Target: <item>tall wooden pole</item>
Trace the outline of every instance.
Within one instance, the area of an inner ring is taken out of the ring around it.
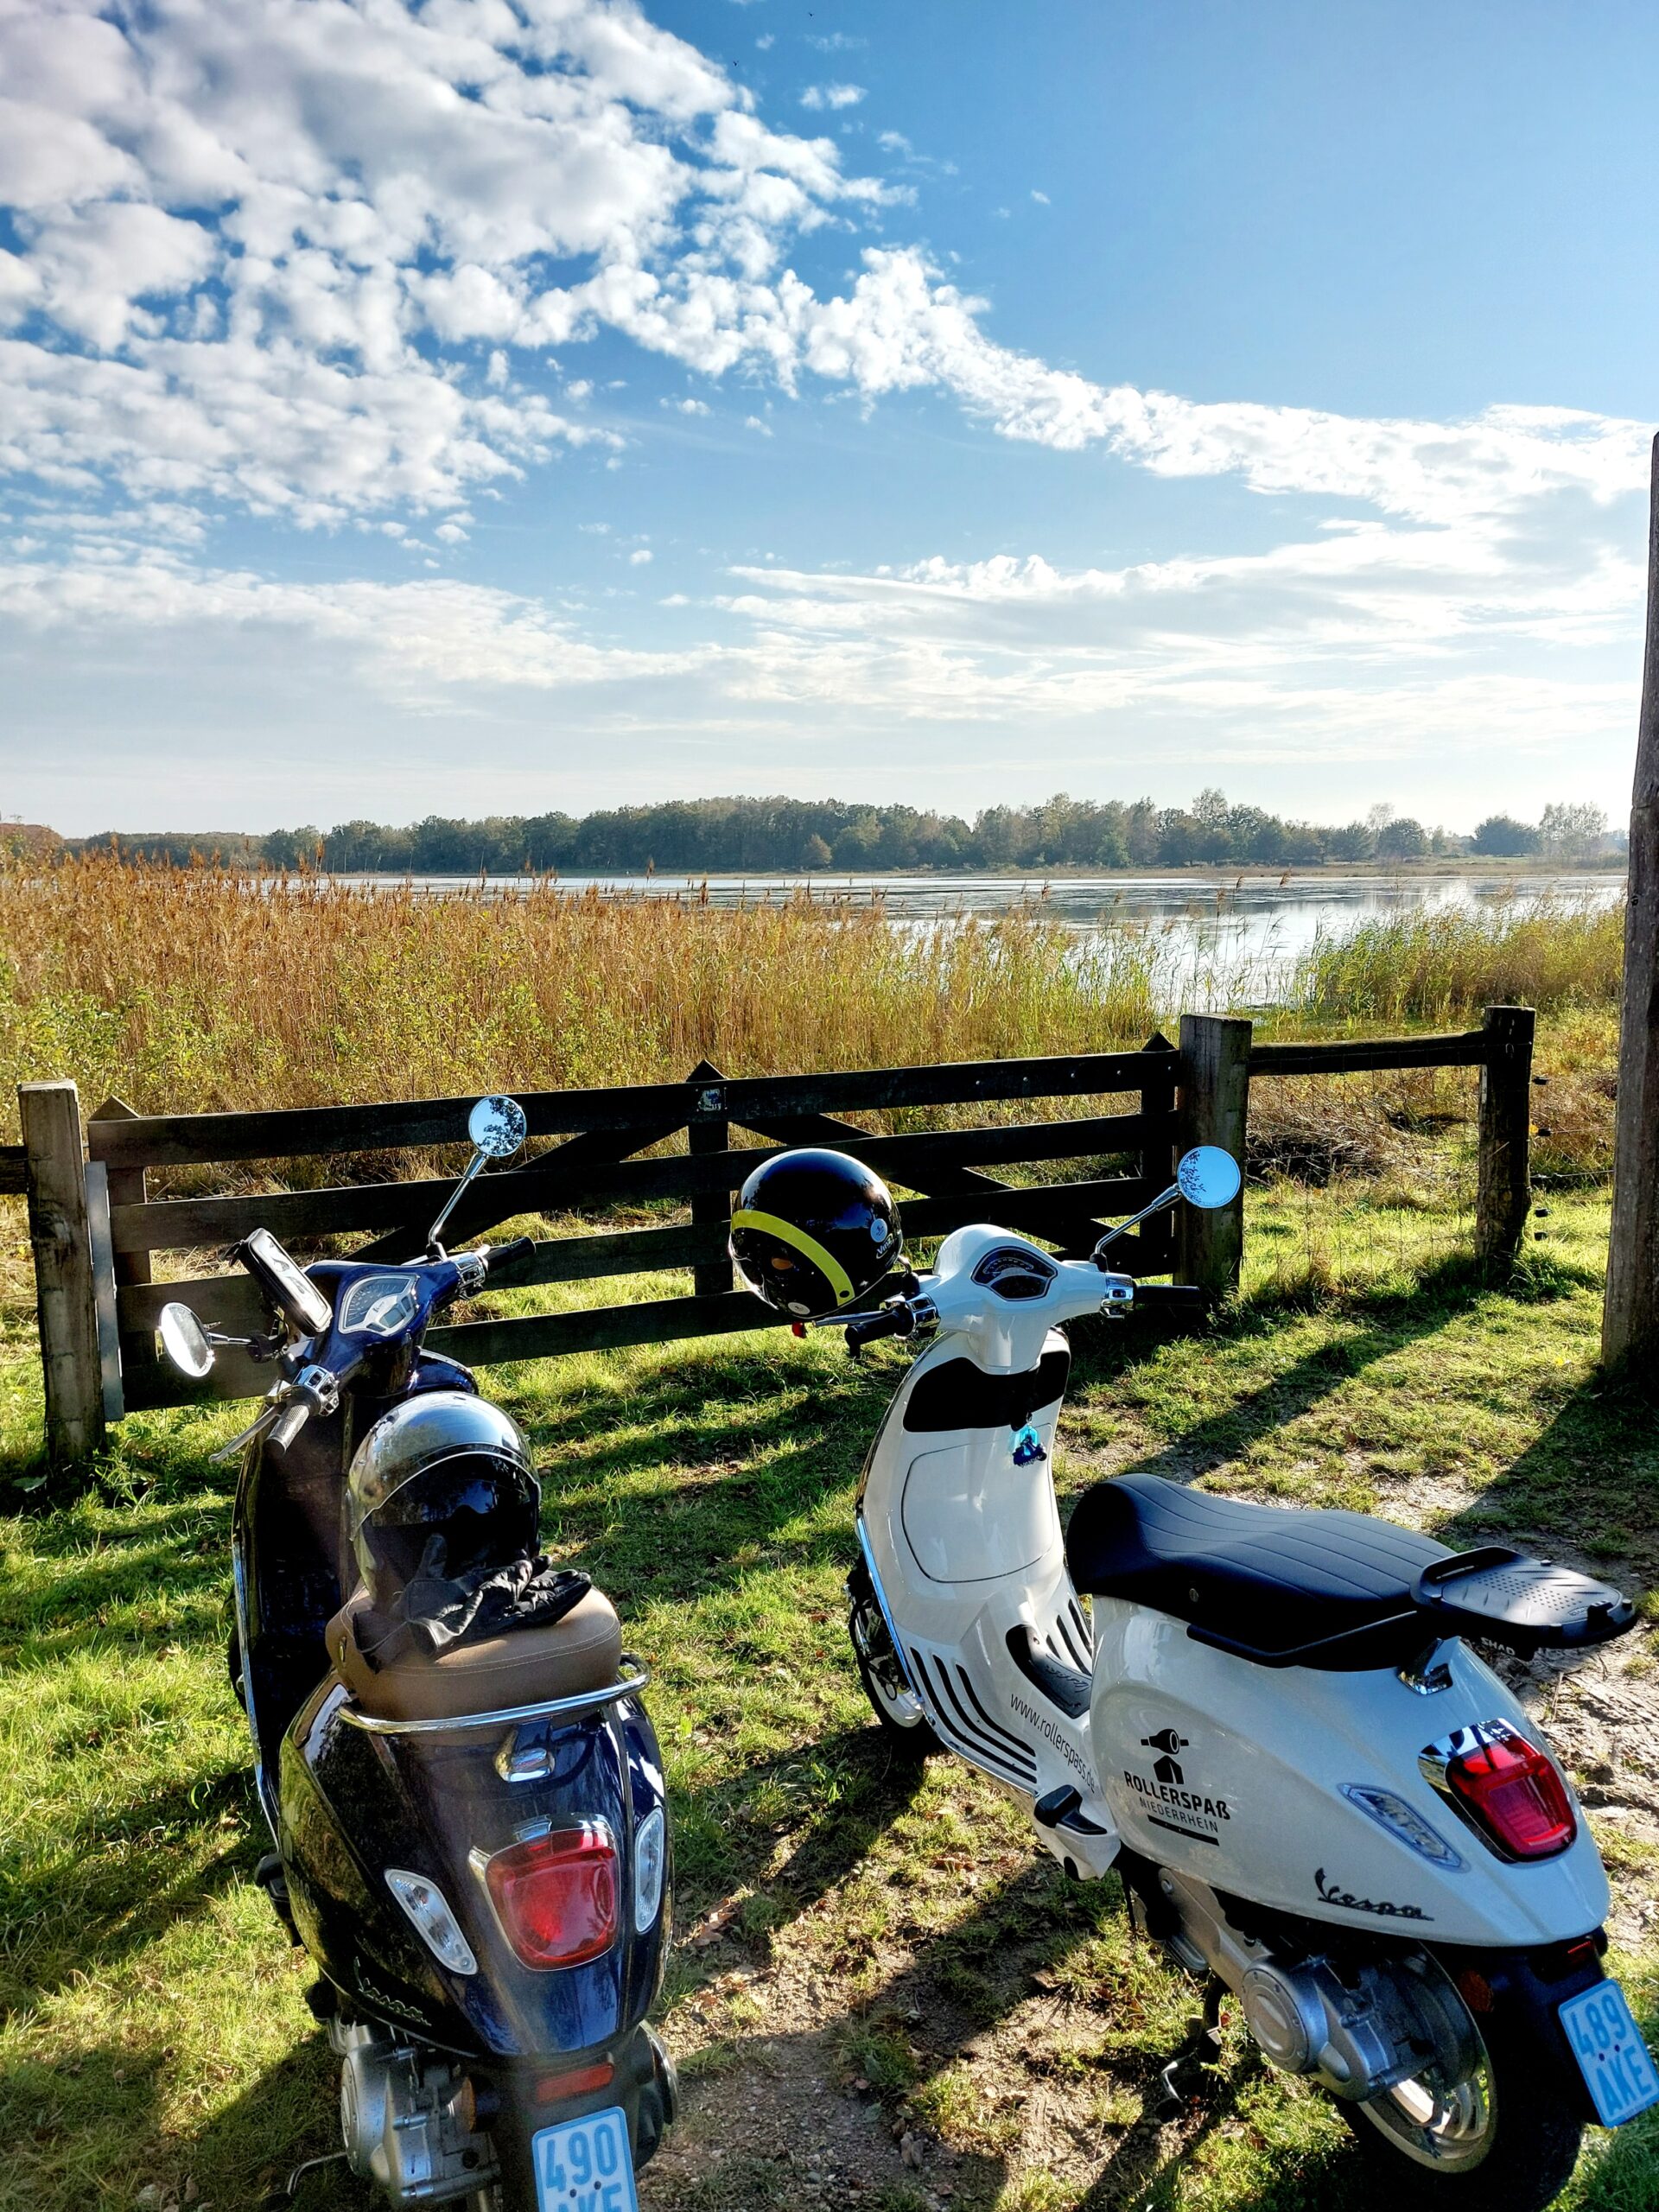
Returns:
[[[1653,460],[1644,668],[1630,830],[1630,865],[1615,1146],[1613,1207],[1601,1352],[1606,1364],[1628,1363],[1632,1371],[1659,1383],[1659,437],[1655,440]]]
[[[1179,1028],[1182,1074],[1178,1107],[1182,1148],[1198,1144],[1216,1145],[1231,1154],[1243,1168],[1245,1157],[1252,1021],[1242,1017],[1184,1014]],[[1228,1206],[1208,1211],[1181,1204],[1175,1208],[1175,1280],[1224,1295],[1239,1287],[1243,1242],[1243,1188]]]

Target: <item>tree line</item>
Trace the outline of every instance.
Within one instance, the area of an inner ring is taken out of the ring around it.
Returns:
[[[521,873],[665,874],[900,871],[918,869],[1172,868],[1198,865],[1309,866],[1326,862],[1401,861],[1477,854],[1585,861],[1617,849],[1599,808],[1568,803],[1547,807],[1536,826],[1496,814],[1469,836],[1450,834],[1382,804],[1347,824],[1322,825],[1233,803],[1212,786],[1185,807],[1159,807],[1151,800],[1088,802],[1061,793],[1037,805],[983,809],[971,819],[934,810],[826,800],[728,797],[601,810],[579,817],[561,812],[467,820],[435,817],[401,828],[355,819],[324,830],[309,824],[264,835],[119,836],[116,832],[74,842],[80,849],[117,847],[136,856],[186,863],[199,855],[232,865],[431,875]]]

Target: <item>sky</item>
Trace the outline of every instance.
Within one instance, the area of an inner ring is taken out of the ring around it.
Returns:
[[[1374,0],[0,0],[0,811],[77,833],[544,812],[740,791],[901,801],[961,813],[1052,794],[1184,802],[1203,785],[1278,811],[1335,821],[1384,802],[1448,828],[1573,798],[1626,817],[1640,671],[1649,451],[1659,403],[1659,190],[1649,156],[1659,10],[1640,3]]]

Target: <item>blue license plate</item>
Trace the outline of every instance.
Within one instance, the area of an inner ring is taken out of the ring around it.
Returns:
[[[539,2212],[637,2212],[638,2203],[626,2115],[620,2108],[612,2107],[541,2130],[532,2138],[531,2150]]]
[[[1659,2076],[1621,1986],[1608,1978],[1562,2003],[1558,2014],[1580,2064],[1603,2126],[1618,2126],[1659,2101]]]

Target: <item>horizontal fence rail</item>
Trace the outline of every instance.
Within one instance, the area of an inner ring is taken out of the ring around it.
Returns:
[[[516,1283],[543,1284],[689,1270],[691,1294],[536,1316],[466,1320],[429,1332],[430,1347],[475,1366],[784,1325],[734,1282],[727,1244],[733,1192],[781,1147],[824,1144],[855,1154],[899,1189],[906,1230],[927,1239],[987,1219],[1073,1253],[1089,1250],[1109,1219],[1135,1211],[1167,1186],[1178,1154],[1192,1141],[1217,1141],[1243,1158],[1250,1079],[1465,1065],[1481,1069],[1479,1251],[1488,1259],[1513,1258],[1525,1218],[1532,1015],[1528,1009],[1490,1008],[1481,1029],[1446,1036],[1254,1045],[1248,1020],[1185,1015],[1178,1047],[1157,1034],[1140,1051],[731,1079],[705,1062],[680,1083],[518,1094],[538,1154],[479,1178],[452,1216],[447,1236],[457,1246],[521,1215],[600,1216],[625,1205],[688,1209],[691,1219],[628,1229],[599,1226],[541,1240]],[[21,1090],[25,1144],[0,1147],[0,1195],[26,1195],[35,1261],[49,1450],[57,1459],[83,1457],[124,1411],[264,1393],[273,1370],[227,1349],[203,1384],[193,1385],[162,1362],[155,1334],[162,1306],[176,1299],[229,1334],[260,1331],[267,1320],[251,1281],[239,1272],[153,1281],[152,1255],[216,1253],[260,1225],[290,1243],[365,1236],[351,1256],[393,1262],[414,1256],[454,1178],[427,1177],[228,1196],[152,1196],[147,1179],[158,1170],[464,1147],[473,1096],[255,1112],[143,1115],[111,1098],[81,1128],[73,1085],[46,1083]],[[1115,1247],[1117,1265],[1224,1291],[1237,1282],[1243,1211],[1232,1207],[1151,1220]],[[878,1133],[838,1117],[846,1114],[1124,1097],[1135,1109],[924,1132]],[[1069,1180],[1009,1184],[988,1169],[1060,1165],[1077,1171]],[[686,1151],[636,1156],[683,1133]],[[733,1129],[764,1141],[734,1144]]]

